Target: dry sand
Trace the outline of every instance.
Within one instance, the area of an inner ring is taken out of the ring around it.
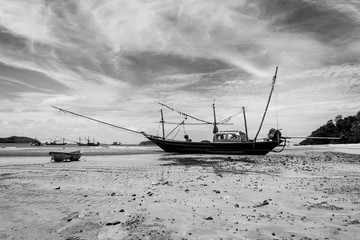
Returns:
[[[278,155],[254,156],[181,155],[163,153],[96,156],[86,155],[79,162],[51,163],[49,156],[25,157],[0,157],[0,239],[177,239],[358,239],[360,227],[360,155],[335,152],[324,152],[318,149],[305,154],[306,151],[288,151]]]

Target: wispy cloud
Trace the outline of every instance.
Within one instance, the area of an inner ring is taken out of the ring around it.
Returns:
[[[288,134],[306,135],[313,129],[313,123],[302,123],[316,117],[319,121],[318,125],[337,114],[353,114],[359,110],[359,104],[355,100],[359,93],[360,16],[360,4],[356,1],[276,0],[272,1],[248,0],[237,1],[199,0],[165,1],[161,0],[87,1],[3,0],[0,9],[0,111],[7,115],[0,119],[6,128],[5,135],[14,135],[19,128],[24,133],[36,134],[36,127],[48,128],[48,132],[60,135],[64,127],[53,129],[54,123],[65,126],[69,134],[89,131],[89,125],[94,136],[105,130],[103,126],[84,124],[84,120],[61,117],[49,107],[54,104],[137,129],[152,131],[156,124],[159,106],[155,102],[166,102],[194,112],[203,117],[209,116],[209,108],[214,96],[219,106],[218,114],[225,117],[246,105],[248,109],[250,128],[255,131],[267,97],[275,67],[279,66],[278,100],[279,118]],[[103,135],[105,141],[119,140],[112,130]],[[275,114],[269,113],[267,127],[274,123]],[[32,124],[26,124],[18,118],[26,118]],[[299,119],[299,127],[291,125]],[[17,124],[17,128],[11,127],[10,122]]]

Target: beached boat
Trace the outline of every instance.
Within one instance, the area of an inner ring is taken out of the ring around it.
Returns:
[[[199,154],[222,154],[245,155],[264,155],[268,153],[278,146],[285,147],[285,139],[281,137],[281,133],[279,130],[272,128],[269,132],[267,138],[260,141],[255,138],[252,140],[248,138],[247,127],[245,124],[246,133],[239,131],[225,131],[219,132],[217,126],[223,124],[215,120],[212,124],[214,125],[213,132],[214,133],[212,142],[205,140],[198,142],[193,142],[186,133],[184,137],[186,141],[181,141],[172,139],[168,139],[165,135],[163,126],[163,137],[143,133],[143,135],[166,152],[170,152],[188,154],[198,153]],[[180,111],[180,114],[192,118],[192,116],[186,114]],[[243,107],[244,118],[246,123],[245,109]],[[166,123],[162,117],[161,124]],[[214,112],[215,117],[215,107],[213,104]],[[178,110],[172,108],[173,112]]]
[[[82,153],[79,149],[78,151],[68,152],[57,152],[51,151],[53,152],[49,152],[50,157],[51,155],[51,160],[55,162],[73,161],[79,161],[79,160],[82,155]]]
[[[170,152],[188,154],[194,153],[203,154],[220,154],[243,155],[264,155],[268,153],[278,146],[284,141],[282,140],[276,141],[272,140],[266,141],[261,141],[253,142],[255,141],[243,142],[212,142],[208,141],[194,142],[179,141],[175,140],[164,139],[161,137],[144,134],[147,138],[166,152]]]
[[[165,123],[162,110],[161,111],[161,120],[163,133],[162,137],[143,133],[142,134],[147,138],[166,152],[171,152],[187,154],[191,153],[208,154],[223,154],[246,155],[264,155],[268,153],[278,146],[285,147],[286,141],[281,135],[280,130],[273,128],[269,130],[268,137],[260,141],[257,138],[262,126],[271,98],[273,92],[277,74],[277,67],[272,82],[272,86],[266,107],[258,132],[253,140],[249,139],[247,129],[245,110],[243,106],[242,112],[244,116],[245,128],[246,133],[239,131],[233,131],[219,132],[217,126],[225,123],[237,114],[218,122],[216,121],[215,102],[213,105],[213,111],[214,121],[210,122],[196,118],[190,115],[170,107],[161,103],[159,104],[163,106],[177,112],[186,118],[191,118],[206,124],[213,124],[213,142],[209,141],[193,142],[186,133],[185,137],[184,135],[185,141],[181,141],[169,139],[165,136],[164,125]],[[185,123],[183,120],[177,127]]]
[[[92,118],[53,106],[52,107],[66,113],[69,113],[104,124],[142,135],[158,146],[166,152],[189,154],[195,153],[204,154],[224,154],[247,155],[265,155],[279,146],[282,148],[276,152],[282,151],[286,144],[286,138],[282,137],[279,129],[271,128],[266,139],[258,140],[258,135],[262,127],[275,85],[278,67],[276,68],[272,83],[270,94],[267,103],[259,128],[254,139],[250,139],[248,136],[244,106],[242,112],[244,116],[245,129],[246,134],[240,131],[224,132],[218,132],[218,125],[226,124],[229,120],[237,114],[218,122],[216,119],[215,106],[215,102],[213,105],[214,122],[205,121],[170,107],[161,103],[158,104],[177,112],[183,116],[185,116],[185,119],[190,118],[203,123],[201,124],[209,124],[213,125],[213,141],[203,141],[197,142],[191,141],[186,133],[184,137],[185,141],[181,141],[168,138],[169,134],[165,137],[165,130],[164,126],[165,122],[162,109],[161,110],[162,136],[157,136],[114,125]],[[184,119],[177,127],[170,132],[171,133],[179,126],[185,125]]]

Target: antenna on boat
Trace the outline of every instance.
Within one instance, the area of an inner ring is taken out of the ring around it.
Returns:
[[[263,122],[265,118],[268,108],[271,98],[274,88],[277,75],[278,67],[276,67],[275,74],[274,76],[273,76],[271,89],[268,100],[263,116],[257,133],[254,139],[254,142],[256,142],[256,140],[260,131],[262,127]]]

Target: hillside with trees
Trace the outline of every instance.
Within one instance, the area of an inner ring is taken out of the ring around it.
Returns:
[[[19,136],[12,136],[10,137],[0,138],[0,143],[35,143],[40,141],[37,140],[32,138]]]
[[[343,118],[342,114],[337,116],[332,120],[328,120],[326,124],[321,126],[317,130],[313,131],[309,137],[337,137],[341,140],[317,139],[306,139],[299,144],[302,145],[312,145],[321,144],[352,143],[360,143],[360,110],[356,115]]]

